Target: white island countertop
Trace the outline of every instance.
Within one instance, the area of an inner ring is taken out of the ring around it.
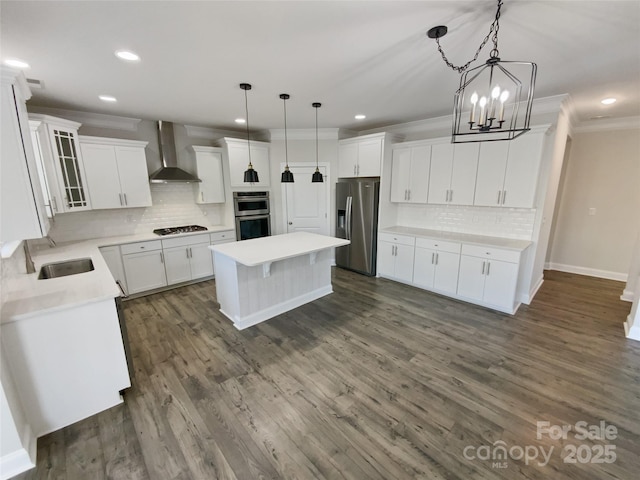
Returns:
[[[237,242],[218,245],[212,245],[208,247],[215,252],[226,256],[245,266],[256,266],[336,247],[348,245],[351,241],[343,239],[306,232],[295,232],[286,234],[258,238]]]

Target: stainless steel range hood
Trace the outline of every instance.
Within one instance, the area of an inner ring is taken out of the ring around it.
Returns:
[[[150,183],[183,183],[202,182],[197,177],[177,167],[177,154],[176,150],[173,123],[164,121],[158,121],[158,128],[160,152],[162,162],[162,167],[150,175]]]

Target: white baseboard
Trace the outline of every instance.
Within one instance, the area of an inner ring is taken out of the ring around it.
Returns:
[[[544,278],[541,274],[541,276],[529,293],[520,293],[519,298],[520,302],[526,304],[524,305],[529,305],[541,287],[544,282]]]
[[[632,291],[625,289],[620,297],[621,300],[629,302],[633,302],[635,297],[635,293]]]
[[[624,323],[625,335],[628,338],[633,340],[640,341],[640,327],[633,325],[631,315],[629,315]]]
[[[564,272],[596,277],[606,279],[627,282],[628,273],[623,273],[577,266],[550,262],[550,263],[544,265],[546,269],[560,271]]]
[[[26,426],[23,438],[24,443],[23,448],[5,455],[0,458],[0,480],[6,480],[12,478],[36,466],[36,462],[37,442],[30,428]]]

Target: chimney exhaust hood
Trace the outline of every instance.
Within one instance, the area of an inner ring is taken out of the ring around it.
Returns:
[[[173,123],[164,121],[158,121],[158,128],[160,153],[162,161],[162,167],[150,175],[150,183],[185,183],[202,182],[197,177],[177,167],[177,154],[176,150]]]

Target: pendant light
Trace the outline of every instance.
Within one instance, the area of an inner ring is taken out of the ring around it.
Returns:
[[[286,100],[290,98],[290,95],[283,93],[278,96],[283,100],[284,113],[284,117],[285,149],[285,161],[286,163],[285,168],[281,176],[281,183],[294,183],[294,177],[288,166],[288,151],[287,128],[286,105]]]
[[[316,169],[312,176],[312,183],[316,183],[323,182],[323,174],[319,171],[318,162],[318,110],[321,106],[321,103],[315,102],[311,104],[315,109],[315,117],[316,149]]]
[[[504,140],[511,140],[529,131],[534,89],[537,72],[537,64],[529,62],[504,61],[499,58],[498,39],[500,12],[503,1],[497,0],[497,11],[488,33],[477,50],[473,59],[461,66],[455,66],[449,61],[440,45],[440,40],[447,32],[447,26],[432,27],[427,33],[428,37],[435,39],[443,59],[449,67],[461,74],[460,85],[454,97],[454,118],[452,130],[452,143]],[[477,57],[491,37],[493,48],[490,52],[489,58],[484,64],[469,70],[469,66]]]
[[[254,169],[251,160],[251,154],[249,132],[249,117],[248,108],[247,91],[252,89],[251,84],[245,83],[240,83],[240,89],[244,90],[245,98],[246,122],[247,140],[249,161],[248,168],[244,173],[244,183],[255,183],[259,182],[258,173]]]

